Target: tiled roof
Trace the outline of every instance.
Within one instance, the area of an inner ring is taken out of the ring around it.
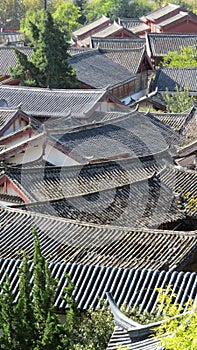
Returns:
[[[185,17],[188,17],[188,13],[186,12],[180,11],[179,13],[174,16],[171,17],[163,21],[156,25],[158,27],[165,27],[182,19]]]
[[[35,116],[53,116],[64,117],[68,115],[68,112],[72,111],[73,114],[82,115],[91,111],[96,104],[103,99],[107,92],[103,90],[84,90],[78,89],[76,90],[72,89],[59,90],[43,88],[22,87],[16,86],[6,86],[0,85],[0,99],[4,99],[7,101],[9,108],[14,108],[19,105],[21,105],[23,111],[28,114]]]
[[[16,54],[15,53],[14,49],[11,47],[0,47],[0,75],[10,75],[9,67],[15,67],[17,62]],[[25,54],[27,55],[28,59],[31,57],[33,50],[33,49],[25,47],[19,47],[21,48],[17,48]]]
[[[3,206],[3,205],[7,206],[11,205],[10,206],[15,203],[21,204],[19,203],[24,203],[24,202],[20,197],[12,195],[8,195],[8,194],[1,193],[0,196],[0,205]]]
[[[103,122],[108,121],[126,116],[127,113],[131,111],[130,108],[128,108],[121,106],[120,108],[117,106],[115,111],[105,111],[107,112],[101,111],[95,111],[89,116],[85,116],[82,118],[78,118],[71,115],[66,118],[64,117],[56,118],[52,118],[48,120],[45,124],[45,130],[46,128],[48,134],[50,135],[56,133],[62,133],[63,131],[68,132],[66,131],[71,130],[73,131],[80,127],[84,126],[88,127],[88,125],[97,123],[98,125]]]
[[[74,130],[76,132],[64,133],[54,133],[53,135],[54,139],[61,143],[70,154],[76,154],[79,156],[92,161],[104,159],[111,159],[112,157],[121,158],[127,156],[133,158],[142,156],[153,155],[166,149],[173,144],[177,136],[173,130],[150,114],[146,115],[137,111],[133,111],[124,117],[112,120],[108,122],[92,125]]]
[[[163,97],[163,93],[158,92],[154,93],[155,91],[152,87],[153,91],[153,94],[147,98],[147,103],[148,103],[152,105],[158,109],[164,111],[166,111],[166,103]],[[151,84],[154,85],[154,84],[155,83]]]
[[[99,46],[100,49],[129,49],[131,50],[137,48],[141,48],[143,44],[144,45],[145,45],[145,41],[143,39],[139,38],[135,39],[131,38],[101,38],[93,37],[92,40],[92,47],[95,48]]]
[[[172,162],[172,159],[168,152],[164,150],[156,155],[152,155],[145,157],[139,157],[122,159],[118,159],[113,161],[100,162],[96,164],[91,164],[69,167],[56,167],[52,166],[48,167],[47,164],[33,167],[26,165],[19,168],[15,167],[9,167],[1,172],[1,177],[5,175],[27,194],[31,201],[39,201],[65,198],[98,192],[98,189],[102,191],[146,179],[154,174],[153,173],[162,169],[166,163],[168,164]]]
[[[177,144],[179,148],[187,145],[196,140],[197,130],[197,112],[196,107],[193,107],[188,110],[182,113],[154,113],[154,117],[155,117],[162,121],[166,124],[172,127],[173,129],[174,130],[178,132],[180,136],[179,140]]]
[[[126,82],[133,80],[136,76],[129,71],[129,70],[118,64],[114,62],[96,49],[82,53],[78,55],[73,56],[69,61],[71,65],[77,72],[77,80],[91,87],[96,88],[110,88],[121,85]]]
[[[162,348],[158,346],[159,341],[152,337],[145,340],[134,342],[131,339],[128,332],[125,330],[117,326],[115,326],[114,331],[108,345],[106,350],[117,350],[117,346],[122,346],[121,349],[130,350],[162,350]]]
[[[74,296],[78,303],[79,308],[83,309],[87,309],[91,307],[95,309],[101,305],[99,299],[106,300],[106,292],[111,292],[118,306],[124,304],[135,306],[140,306],[141,310],[145,309],[150,312],[153,312],[158,301],[158,291],[155,290],[160,287],[167,288],[172,288],[172,293],[175,292],[179,303],[186,308],[188,306],[187,301],[196,297],[197,281],[196,273],[171,272],[147,270],[123,269],[99,266],[83,265],[79,265],[67,262],[68,263],[50,263],[49,266],[52,272],[52,276],[58,280],[58,287],[55,300],[55,307],[60,310],[65,308],[66,304],[64,298],[65,288],[67,284],[65,274],[68,273],[75,286]],[[18,268],[21,264],[21,260],[0,259],[0,282],[4,282],[7,275],[10,278],[11,288],[14,291],[16,299],[18,295]]]
[[[118,18],[118,23],[123,26],[123,27],[128,28],[140,25],[142,23],[140,19],[132,18]]]
[[[142,17],[144,18],[153,21],[157,20],[163,17],[164,16],[169,14],[175,10],[181,8],[179,7],[181,6],[169,3],[165,6],[162,6],[159,8],[151,12],[144,16]]]
[[[85,34],[94,29],[105,23],[106,23],[107,26],[110,20],[109,18],[103,15],[102,16],[102,17],[82,27],[73,32],[73,35],[77,37],[78,36]]]
[[[162,170],[160,174],[162,182],[164,183],[183,198],[186,204],[185,203],[186,210],[188,215],[197,217],[197,210],[196,203],[192,201],[192,198],[196,200],[197,200],[197,173],[196,171],[186,170],[181,170],[177,168],[173,167],[166,167],[168,168]]]
[[[188,118],[188,115],[191,110],[190,108],[190,110],[186,112],[176,113],[160,113],[158,112],[152,114],[157,118],[172,128],[176,131],[180,131],[186,122]]]
[[[84,222],[90,222],[98,224],[109,224],[117,226],[130,227],[159,227],[161,224],[175,222],[186,217],[182,209],[182,204],[169,188],[158,180],[150,177],[134,183],[128,183],[124,185],[105,190],[100,190],[84,195],[67,198],[63,197],[58,200],[53,200],[27,205],[27,208],[30,210],[55,216],[59,216]]]
[[[149,49],[151,53],[151,57],[161,57],[165,55],[170,51],[178,51],[183,47],[192,46],[197,47],[197,34],[182,34],[178,33],[174,34],[168,33],[147,33],[147,42]]]
[[[131,27],[129,29],[132,33],[137,34],[137,33],[150,31],[150,27],[144,23],[141,24],[137,26]]]
[[[168,336],[168,332],[165,332],[162,336],[159,337],[155,335],[155,329],[164,321],[150,322],[144,325],[133,320],[125,315],[117,306],[115,302],[111,293],[107,293],[107,296],[114,319],[115,327],[114,332],[110,340],[107,350],[116,350],[119,343],[128,349],[155,350],[162,350],[163,347],[158,339],[162,340],[162,337]],[[178,317],[181,322],[181,315],[180,310],[175,317]],[[188,310],[183,308],[182,312],[184,313]],[[196,302],[192,301],[193,305],[193,308],[195,308],[195,303]],[[174,303],[174,300],[171,301]]]
[[[188,263],[197,251],[197,231],[188,232],[138,228],[103,225],[87,224],[39,213],[31,212],[27,207],[24,211],[14,208],[15,209],[1,207],[0,215],[1,235],[1,258],[11,258],[15,259],[21,257],[21,250],[25,250],[30,259],[32,259],[33,249],[33,236],[30,228],[35,227],[38,233],[43,253],[46,259],[52,262],[59,263],[66,261],[79,264],[89,264],[120,268],[141,268],[152,269],[177,270],[188,269]]]
[[[5,107],[4,108],[0,107],[0,130],[2,130],[12,118],[14,118],[18,111],[18,109],[9,109]]]
[[[3,43],[12,43],[12,44],[23,41],[24,39],[24,33],[14,32],[12,33],[0,32],[0,44]]]
[[[112,60],[112,61],[117,63],[129,70],[131,73],[136,74],[139,72],[139,68],[142,63],[143,58],[145,54],[145,47],[143,44],[142,46],[138,48],[128,49],[103,49],[101,50],[105,55],[107,57]]]
[[[182,146],[183,146],[190,143],[195,141],[196,140],[197,130],[197,110],[196,105],[192,110],[185,123],[182,127],[180,131],[182,142]]]
[[[156,71],[156,75],[151,85],[151,90],[154,91],[158,86],[158,92],[165,92],[167,87],[170,92],[174,92],[176,86],[183,89],[187,87],[188,87],[191,94],[197,92],[197,78],[196,80],[197,72],[197,68],[189,68],[161,67]]]
[[[100,31],[97,31],[94,36],[94,33],[92,36],[92,37],[103,38],[105,38],[123,29],[123,27],[114,21],[115,22],[111,24],[105,28]]]

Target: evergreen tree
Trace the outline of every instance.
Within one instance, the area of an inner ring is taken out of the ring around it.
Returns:
[[[8,277],[1,291],[0,298],[0,327],[2,331],[2,335],[0,338],[0,350],[65,350],[67,347],[69,334],[66,332],[66,328],[59,320],[54,308],[54,299],[56,288],[56,281],[52,277],[48,265],[43,256],[40,249],[40,244],[36,233],[34,230],[34,254],[33,277],[33,287],[30,283],[30,269],[26,254],[23,252],[23,261],[19,273],[19,297],[16,304],[14,297],[10,289],[10,285]]]
[[[17,49],[15,49],[17,57],[17,63],[16,67],[10,69],[11,77],[20,79],[21,85],[35,86],[53,88],[69,88],[76,87],[76,75],[72,68],[68,63],[69,53],[68,54],[69,44],[64,33],[60,31],[55,24],[51,15],[48,11],[45,11],[42,17],[40,25],[33,23],[31,25],[32,41],[34,46],[34,50],[30,60]]]

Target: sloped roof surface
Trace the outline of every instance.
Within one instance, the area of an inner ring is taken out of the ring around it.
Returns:
[[[138,26],[130,27],[129,29],[132,33],[137,34],[141,32],[143,32],[150,31],[150,27],[144,23],[140,24]]]
[[[155,20],[157,20],[168,14],[169,14],[175,10],[181,8],[179,7],[181,6],[169,3],[165,6],[162,6],[159,8],[151,12],[144,16],[146,19],[154,21]]]
[[[166,155],[159,154],[160,157],[149,159],[142,158],[130,160],[128,159],[94,164],[69,167],[39,166],[29,167],[27,166],[19,168],[9,168],[1,173],[3,177],[5,174],[21,189],[25,192],[32,201],[45,201],[54,199],[69,198],[76,196],[83,195],[100,191],[122,186],[131,183],[146,179],[156,171],[162,169],[167,159]]]
[[[82,115],[90,111],[93,107],[99,101],[105,96],[106,92],[103,90],[86,90],[76,89],[78,90],[71,89],[59,90],[43,88],[20,87],[18,86],[6,86],[0,85],[0,99],[5,99],[7,102],[9,107],[13,108],[19,105],[21,105],[24,112],[36,116],[66,116],[70,110],[74,113],[72,114]]]
[[[118,64],[114,62],[110,59],[101,53],[97,50],[93,50],[72,57],[69,62],[72,66],[77,72],[77,79],[81,82],[85,83],[85,84],[94,88],[107,88],[120,85],[135,78],[135,75],[130,72],[129,70]]]
[[[13,109],[3,108],[0,107],[0,130],[2,130],[9,121],[15,116],[18,111],[18,110]]]
[[[1,207],[0,217],[1,233],[1,243],[4,248],[1,252],[1,258],[11,258],[15,259],[21,256],[21,250],[25,250],[31,260],[32,259],[33,249],[33,236],[31,230],[33,226],[37,230],[43,253],[46,259],[52,262],[59,263],[66,261],[81,264],[89,264],[120,268],[144,268],[151,269],[180,270],[186,266],[189,259],[197,250],[197,235],[196,231],[190,232],[182,232],[140,228],[136,229],[129,227],[112,226],[89,224],[80,224],[79,222],[37,213],[27,210],[23,211],[21,210]]]
[[[162,350],[158,345],[159,341],[154,338],[154,337],[139,341],[135,342],[132,341],[127,331],[117,326],[115,326],[114,331],[108,345],[106,350],[117,350],[117,346],[121,345],[122,349],[131,350]]]
[[[103,38],[108,37],[108,36],[113,34],[122,29],[123,29],[123,27],[117,23],[115,22],[111,24],[105,28],[100,31],[99,31],[92,35],[93,38],[94,36],[94,35],[99,38]]]
[[[196,203],[192,201],[192,198],[196,200],[197,198],[197,173],[196,171],[179,169],[174,167],[166,167],[168,168],[162,170],[160,174],[161,178],[162,181],[169,187],[174,191],[184,198],[186,210],[188,215],[195,216],[197,216],[197,212]]]
[[[180,11],[177,15],[173,16],[168,19],[165,19],[167,20],[161,22],[158,24],[156,25],[159,27],[165,27],[171,24],[172,23],[174,23],[184,18],[184,17],[188,17],[188,13],[186,12]]]
[[[75,286],[74,296],[78,303],[79,308],[83,309],[87,309],[91,307],[95,310],[99,305],[99,299],[106,299],[106,292],[111,292],[118,306],[124,304],[135,306],[140,306],[141,310],[145,309],[150,312],[153,312],[158,302],[158,295],[157,288],[172,288],[172,292],[177,294],[177,300],[186,310],[188,306],[187,301],[196,297],[197,283],[197,277],[196,273],[170,272],[162,271],[126,269],[121,269],[108,267],[87,265],[79,265],[67,262],[58,264],[53,262],[49,264],[53,277],[59,280],[55,301],[55,307],[60,310],[66,307],[64,298],[65,288],[67,284],[65,273],[68,273]],[[18,268],[21,264],[21,260],[0,259],[0,278],[1,284],[5,279],[7,275],[10,278],[11,288],[14,292],[17,299],[18,295]]]
[[[105,55],[107,57],[112,60],[112,61],[117,63],[129,70],[131,73],[136,74],[138,73],[140,65],[142,62],[145,52],[145,48],[146,47],[142,46],[140,48],[126,49],[102,49],[102,51]]]
[[[163,122],[167,125],[173,128],[173,130],[178,131],[180,131],[183,126],[186,122],[188,117],[188,113],[184,112],[180,113],[153,113],[155,117],[162,121]]]
[[[122,18],[118,18],[118,23],[124,27],[127,28],[133,27],[141,24],[142,23],[140,19],[132,18],[124,18],[120,17]]]
[[[154,91],[158,86],[158,91],[162,91],[165,92],[167,87],[169,91],[175,91],[175,87],[178,86],[178,87],[183,89],[187,87],[188,87],[190,92],[197,92],[197,78],[196,80],[197,72],[197,68],[190,68],[160,67],[156,72],[156,76],[151,85],[151,90]]]
[[[104,49],[130,49],[141,48],[145,43],[143,39],[139,38],[135,39],[131,38],[97,38],[95,34],[95,37],[92,37],[92,46],[95,48],[99,46],[99,48]]]
[[[192,46],[197,47],[197,34],[182,34],[176,33],[178,34],[164,33],[147,33],[148,44],[151,51],[151,56],[158,57],[164,56],[165,55],[170,51],[178,51],[183,47]]]
[[[17,60],[15,52],[13,48],[11,47],[0,47],[0,75],[10,75],[9,67],[15,67],[17,63]],[[27,55],[28,59],[31,57],[33,50],[33,49],[25,47],[19,47],[21,48],[17,48],[21,51],[26,55]]]
[[[151,155],[166,150],[173,141],[176,136],[174,131],[158,120],[151,115],[146,115],[137,111],[133,111],[124,117],[117,119],[98,125],[94,125],[76,130],[71,133],[54,133],[53,137],[66,148],[70,154],[77,154],[82,157],[92,160],[105,159],[109,159],[112,157],[120,158],[125,154],[129,157],[137,157]]]
[[[9,43],[16,43],[22,40],[24,40],[24,33],[14,32],[12,33],[0,32],[0,43],[5,43],[6,45],[7,41]]]
[[[97,189],[97,192],[93,192],[86,195],[71,197],[67,199],[63,198],[55,201],[52,200],[28,205],[28,209],[34,211],[76,220],[83,222],[90,222],[98,224],[109,224],[117,226],[131,227],[158,227],[164,223],[177,221],[185,216],[182,210],[182,204],[179,200],[168,187],[161,184],[159,179],[148,178],[132,184],[128,183],[119,187],[113,188],[103,191]]]
[[[77,36],[85,34],[94,29],[105,23],[106,23],[107,26],[110,20],[109,18],[103,15],[102,16],[102,17],[84,26],[83,26],[75,31],[73,33],[74,36]]]

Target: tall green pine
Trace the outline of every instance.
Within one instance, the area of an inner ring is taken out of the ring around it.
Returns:
[[[33,40],[34,50],[30,59],[24,57],[19,50],[15,49],[18,63],[16,67],[10,69],[11,77],[20,79],[21,85],[25,85],[52,88],[71,88],[76,87],[76,75],[70,64],[68,63],[69,55],[68,51],[69,47],[68,41],[65,35],[55,24],[51,15],[48,11],[45,11],[39,24],[32,24],[31,29]]]
[[[1,289],[0,298],[0,328],[2,331],[0,338],[0,350],[64,350],[68,349],[68,338],[72,333],[72,329],[68,332],[69,326],[61,323],[55,311],[54,305],[54,301],[57,283],[52,277],[49,267],[42,254],[38,237],[34,229],[34,253],[32,277],[31,278],[30,268],[26,254],[23,252],[23,258],[22,265],[19,271],[19,296],[16,302],[10,288],[10,283],[8,278]],[[33,278],[33,285],[29,283]],[[75,323],[70,319],[71,325]]]

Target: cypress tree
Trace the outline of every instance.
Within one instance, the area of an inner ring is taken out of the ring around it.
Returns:
[[[19,296],[17,301],[11,290],[8,277],[1,290],[0,299],[0,328],[2,332],[0,339],[0,350],[65,350],[67,347],[69,335],[67,331],[68,326],[61,323],[55,311],[54,304],[57,282],[52,278],[50,270],[41,252],[40,245],[36,231],[34,229],[34,254],[32,275],[31,277],[30,266],[24,251],[22,265],[19,271]],[[33,280],[33,285],[30,281]]]
[[[16,49],[15,50],[17,57],[17,63],[16,67],[10,69],[11,77],[20,79],[21,85],[55,88],[72,88],[76,87],[76,75],[70,64],[67,62],[70,56],[68,52],[69,46],[68,40],[65,34],[55,24],[51,14],[47,11],[45,11],[42,16],[41,22],[38,24],[31,24],[30,27],[33,39],[32,41],[34,48],[31,58],[28,60],[25,54]]]

